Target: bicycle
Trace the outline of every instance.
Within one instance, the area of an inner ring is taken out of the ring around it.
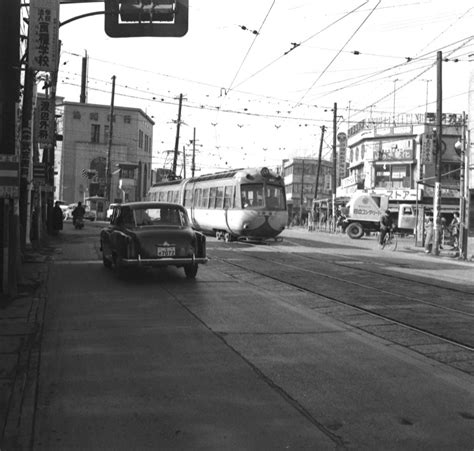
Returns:
[[[397,237],[393,230],[390,230],[385,234],[384,239],[381,245],[382,250],[386,249],[391,251],[395,251],[397,248]]]

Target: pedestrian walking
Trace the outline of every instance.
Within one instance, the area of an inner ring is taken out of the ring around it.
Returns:
[[[449,227],[453,238],[453,249],[455,250],[459,249],[459,233],[460,223],[459,214],[454,212],[453,217]]]
[[[52,211],[52,230],[54,235],[58,235],[59,231],[63,229],[63,212],[58,201],[56,201]]]
[[[430,253],[432,250],[434,234],[434,226],[433,217],[431,216],[430,215],[425,223],[425,253]]]

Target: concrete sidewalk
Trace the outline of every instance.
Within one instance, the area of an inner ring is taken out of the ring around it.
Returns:
[[[47,299],[47,282],[49,271],[49,263],[57,248],[52,247],[49,240],[45,240],[39,250],[29,250],[25,253],[22,265],[22,271],[21,282],[18,287],[18,295],[14,298],[4,296],[0,298],[0,423],[1,427],[0,438],[0,446],[1,450],[20,449],[29,449],[32,431],[35,405],[37,372],[39,368],[39,355],[43,322],[43,316]]]

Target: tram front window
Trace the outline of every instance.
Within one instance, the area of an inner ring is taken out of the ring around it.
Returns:
[[[285,210],[285,199],[283,189],[281,186],[273,185],[267,185],[265,189],[265,204],[266,208],[276,210]]]
[[[263,207],[263,184],[248,184],[246,185],[241,185],[241,200],[242,208],[248,208]]]

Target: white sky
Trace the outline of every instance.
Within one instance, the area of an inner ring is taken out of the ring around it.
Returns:
[[[111,97],[111,76],[116,75],[115,105],[142,108],[156,123],[154,130],[154,167],[170,167],[174,150],[179,93],[184,94],[180,147],[189,146],[195,128],[198,142],[196,164],[205,173],[236,167],[260,165],[278,166],[283,158],[300,156],[317,157],[322,125],[326,125],[324,155],[329,158],[332,139],[333,104],[337,102],[339,118],[338,131],[347,131],[348,125],[371,116],[388,116],[394,113],[412,113],[436,110],[436,52],[440,50],[449,61],[443,64],[443,112],[455,113],[468,111],[469,76],[474,66],[474,3],[470,0],[336,0],[189,0],[189,31],[183,38],[110,38],[104,32],[104,16],[89,17],[66,25],[59,30],[62,47],[58,93],[69,101],[79,101],[81,60],[87,50],[89,57],[89,103],[109,104]],[[85,12],[104,10],[103,3],[61,5],[61,22]],[[301,44],[285,56],[292,43]]]

